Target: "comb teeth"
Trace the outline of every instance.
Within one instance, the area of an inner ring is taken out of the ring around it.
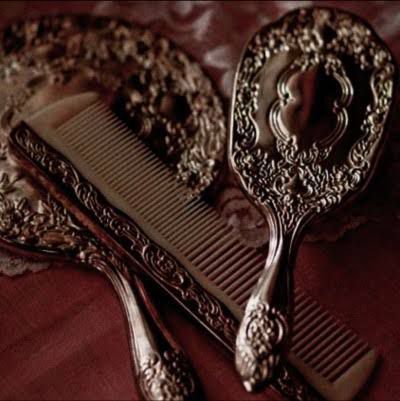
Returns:
[[[67,158],[105,195],[112,199],[111,203],[131,217],[146,233],[150,238],[163,247],[201,280],[205,278],[226,295],[229,301],[228,306],[236,315],[239,308],[243,309],[265,264],[265,257],[261,252],[243,245],[234,233],[217,213],[200,199],[189,199],[188,189],[182,184],[177,183],[174,174],[134,135],[118,119],[103,103],[96,102],[58,128],[57,135],[38,133]],[[375,352],[364,342],[338,322],[306,294],[296,289],[295,296],[294,322],[292,346],[287,358],[320,393],[329,399],[351,399],[367,378],[376,360]]]
[[[367,343],[359,339],[354,333],[338,322],[318,305],[311,297],[296,289],[295,296],[294,323],[291,352],[304,361],[311,368],[327,380],[333,383],[349,370],[351,366],[364,357],[371,349]]]
[[[189,200],[188,190],[184,185],[177,183],[175,177],[139,138],[133,135],[103,103],[97,102],[58,128],[58,134],[71,150],[84,158],[86,163],[105,184],[126,201],[151,231],[160,233],[176,251],[184,255],[194,267],[216,283],[218,287],[240,305],[244,305],[264,264],[264,257],[258,252],[243,245],[216,212],[199,199]]]

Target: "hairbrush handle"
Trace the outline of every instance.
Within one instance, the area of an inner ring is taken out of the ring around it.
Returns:
[[[289,341],[291,330],[293,295],[293,273],[294,251],[293,242],[294,236],[285,237],[275,224],[271,230],[270,247],[269,254],[263,271],[246,306],[236,339],[235,364],[247,391],[254,391],[261,388],[273,379],[277,368],[281,360],[281,355]]]
[[[130,349],[136,381],[140,389],[140,393],[145,401],[169,401],[173,400],[186,401],[201,399],[201,387],[186,355],[163,324],[150,299],[141,280],[133,273],[127,278],[127,268],[120,258],[97,242],[91,235],[69,219],[64,219],[68,214],[65,209],[57,208],[56,214],[45,215],[51,209],[45,209],[40,216],[43,220],[48,218],[51,223],[41,239],[40,247],[35,248],[29,245],[30,241],[13,235],[11,239],[4,237],[0,238],[1,247],[29,258],[41,260],[73,260],[95,269],[102,273],[109,279],[121,302],[128,326]],[[34,236],[36,232],[28,233]],[[26,232],[21,229],[21,234]]]
[[[196,376],[185,354],[161,321],[140,279],[133,273],[131,284],[120,269],[113,266],[113,261],[107,260],[97,252],[93,254],[82,252],[81,256],[82,260],[89,263],[93,267],[105,274],[109,279],[118,295],[123,307],[129,328],[129,336],[131,353],[136,379],[142,395],[146,401],[166,401],[177,400],[186,401],[199,399],[199,387]]]
[[[49,209],[37,219],[41,222],[49,220],[39,247],[32,248],[35,253],[40,252],[58,257],[69,257],[76,261],[83,263],[105,274],[111,282],[120,299],[127,320],[129,332],[130,348],[134,371],[141,394],[146,401],[159,400],[163,401],[178,400],[187,401],[199,398],[199,387],[194,372],[186,356],[172,336],[163,325],[144,288],[140,281],[133,272],[106,239],[104,233],[96,231],[92,219],[75,207],[62,190],[58,190],[53,182],[37,174],[34,178],[50,192],[48,200]],[[32,174],[32,164],[15,154],[16,159]],[[13,235],[12,242],[29,243],[25,238],[17,238]],[[33,132],[31,127],[26,125],[26,130]],[[25,234],[25,230],[21,230],[21,236]],[[52,196],[58,201],[56,204]]]

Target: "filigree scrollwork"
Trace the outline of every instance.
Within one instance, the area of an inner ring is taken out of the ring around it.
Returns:
[[[332,146],[340,140],[348,125],[348,113],[347,108],[353,99],[354,88],[346,72],[342,62],[336,55],[331,53],[325,54],[306,53],[294,60],[280,76],[276,85],[278,97],[272,105],[269,115],[270,126],[278,141],[277,148],[282,147],[281,143],[287,143],[297,139],[293,135],[282,122],[282,108],[295,100],[289,88],[289,82],[293,75],[299,73],[303,73],[316,66],[323,65],[326,75],[334,77],[340,86],[341,92],[340,96],[334,102],[332,111],[336,118],[336,123],[333,131],[314,146],[318,149],[325,149],[324,155],[327,157]]]
[[[166,40],[127,22],[107,17],[69,16],[51,16],[15,23],[0,34],[0,80],[12,88],[5,101],[5,107],[0,114],[3,138],[18,121],[18,114],[24,112],[27,104],[48,84],[51,93],[61,93],[77,77],[83,77],[92,86],[113,95],[122,87],[128,88],[120,95],[124,101],[125,115],[142,136],[161,145],[162,153],[167,153],[171,164],[177,168],[179,176],[197,191],[201,191],[216,175],[222,158],[226,131],[222,106],[211,84],[198,67],[192,69],[187,57]],[[65,209],[51,199],[37,193],[25,178],[8,172],[0,181],[8,188],[0,202],[5,223],[0,236],[11,244],[26,246],[30,249],[78,256],[78,260],[102,271],[110,264],[124,275],[129,273],[127,266],[113,253],[101,246],[89,233],[73,220]],[[209,295],[191,276],[177,266],[166,263],[158,281],[203,323],[229,348],[233,347],[237,326],[237,322],[218,300]],[[282,366],[282,374],[274,384],[284,394],[298,400],[311,399],[312,390],[295,374]],[[115,221],[112,228],[116,234],[126,236],[135,250],[148,246],[148,241],[136,229]],[[174,106],[187,103],[193,112],[193,118],[175,119]],[[77,183],[76,187],[98,213],[96,194]],[[144,96],[141,90],[150,90],[152,79],[156,83],[152,87],[167,95],[161,99]],[[151,136],[151,127],[166,123],[165,136]],[[8,149],[4,142],[0,142],[0,160],[8,158]],[[186,65],[179,76],[170,72],[182,63]],[[69,169],[65,178],[70,186],[76,178]],[[144,118],[138,123],[131,114],[135,111],[142,113]],[[36,152],[45,158],[45,149],[31,147],[32,154]],[[113,222],[107,210],[101,209],[104,220]],[[6,159],[0,167],[8,171],[11,163]],[[183,283],[182,287],[170,285],[170,281]],[[148,99],[158,100],[153,104],[146,104]],[[154,65],[159,62],[163,65],[161,69]],[[128,74],[119,74],[127,67]],[[44,164],[55,160],[41,160]],[[208,134],[213,131],[212,142]],[[168,72],[163,75],[164,66]],[[37,104],[35,100],[29,106]]]
[[[272,375],[287,333],[285,319],[268,306],[280,296],[291,311],[291,295],[292,267],[304,228],[315,218],[354,198],[365,188],[373,174],[386,137],[388,123],[394,104],[394,90],[397,74],[393,57],[380,39],[364,22],[348,13],[335,9],[311,8],[294,10],[277,21],[261,29],[250,41],[238,66],[231,112],[230,154],[232,169],[238,180],[268,222],[270,231],[269,254],[265,268],[252,293],[238,336],[236,364],[246,388],[260,386]],[[264,337],[257,329],[257,323],[270,331],[270,335]]]
[[[222,103],[211,81],[199,66],[167,39],[125,21],[107,17],[82,16],[47,17],[16,22],[0,33],[0,52],[2,59],[0,66],[0,79],[20,89],[9,96],[4,114],[8,118],[29,101],[44,82],[61,90],[78,76],[82,76],[101,90],[111,92],[116,110],[138,135],[142,137],[177,173],[179,177],[197,193],[205,189],[214,179],[222,161],[226,139],[226,125]],[[25,79],[19,75],[26,69]]]
[[[149,355],[141,362],[140,369],[139,383],[142,391],[148,400],[161,400],[180,401],[187,400],[195,391],[195,383],[191,374],[191,368],[187,363],[187,359],[180,352],[172,351],[161,354],[155,353]]]
[[[320,397],[312,392],[306,387],[301,385],[295,380],[293,380],[293,373],[291,372],[285,367],[281,365],[276,375],[276,381],[280,389],[283,389],[283,392],[288,400],[305,401],[316,401],[320,399]]]
[[[250,43],[240,65],[237,80],[233,114],[233,127],[232,154],[235,167],[241,174],[244,185],[260,204],[275,210],[283,211],[281,218],[285,233],[294,231],[296,222],[307,219],[310,214],[322,214],[362,187],[367,179],[371,165],[375,159],[376,149],[381,145],[387,118],[393,100],[395,69],[393,59],[389,51],[363,23],[348,14],[332,9],[302,9],[289,14],[272,28],[267,28],[256,35]],[[322,62],[326,74],[339,82],[342,94],[333,104],[333,112],[337,119],[336,127],[321,143],[315,142],[308,149],[300,150],[293,132],[287,132],[280,121],[279,112],[281,105],[288,99],[287,80],[294,71],[304,71]],[[267,153],[257,144],[258,128],[253,117],[258,110],[259,86],[257,80],[261,70],[274,55],[290,52],[302,52],[286,73],[281,76],[277,86],[279,98],[271,108],[270,125],[276,135],[275,149]],[[334,164],[329,167],[324,164],[335,144],[348,126],[346,108],[352,100],[353,89],[349,81],[345,67],[339,60],[343,55],[351,59],[360,70],[370,74],[371,101],[365,108],[358,138],[348,151],[348,156],[342,164]],[[332,37],[324,35],[320,28],[325,22],[332,32]],[[274,152],[280,157],[271,157]],[[292,188],[301,188],[301,192]]]
[[[276,309],[272,307],[267,303],[260,303],[252,304],[250,300],[246,308],[245,313],[236,340],[236,351],[235,362],[245,387],[249,391],[254,391],[260,383],[271,381],[276,373],[276,368],[280,364],[282,348],[284,341],[287,337],[288,331],[288,325],[284,316]]]
[[[95,188],[85,181],[69,162],[63,160],[49,148],[46,144],[42,142],[27,129],[14,130],[15,143],[37,163],[38,167],[52,174],[55,181],[62,183],[74,194],[77,202],[86,208],[88,212],[93,213],[113,232],[120,238],[124,238],[130,242],[130,247],[142,256],[142,262],[147,268],[147,272],[152,274],[155,280],[195,315],[198,320],[202,322],[208,327],[230,348],[234,346],[238,324],[221,302],[205,291],[192,276],[162,249],[151,242],[135,224],[123,218],[113,209],[108,205]],[[82,253],[83,261],[92,263],[97,261],[96,268],[100,268],[102,264],[95,255],[91,258]],[[295,383],[307,393],[306,386],[291,374]],[[63,168],[58,168],[61,164]],[[110,255],[111,258],[116,256]]]
[[[79,251],[83,245],[87,243],[87,231],[77,225],[66,211],[54,202],[50,197],[46,200],[41,200],[39,211],[35,210],[29,202],[27,198],[14,199],[3,194],[0,194],[0,234],[2,239],[12,244],[16,244],[29,247],[50,253],[54,253],[66,252],[70,253]]]
[[[108,248],[104,246],[88,231],[77,223],[69,212],[48,196],[47,202],[42,202],[42,213],[36,212],[25,198],[15,203],[0,193],[0,203],[1,215],[0,236],[11,243],[26,246],[30,249],[60,255],[68,255],[73,259],[106,274],[111,280],[122,301],[127,307],[136,301],[134,293],[130,290],[123,290],[124,277],[129,277],[130,272],[126,264]],[[156,348],[149,356],[149,347],[143,344],[146,339],[142,337],[136,339],[136,329],[141,323],[142,316],[135,316],[135,325],[130,335],[134,344],[133,355],[133,361],[139,360],[137,368],[138,383],[147,400],[174,400],[181,401],[190,399],[198,391],[195,381],[195,376],[184,354],[171,348],[166,347],[165,351],[159,355]],[[128,312],[127,319],[132,319]],[[146,325],[141,330],[146,331]]]
[[[25,125],[13,131],[12,137],[17,145],[42,169],[53,176],[54,180],[63,184],[67,192],[72,190],[76,201],[83,205],[89,214],[94,216],[118,239],[124,239],[129,250],[135,250],[145,265],[150,267],[145,271],[154,276],[161,284],[177,295],[178,300],[189,299],[201,320],[205,319],[210,326],[225,338],[233,341],[235,334],[235,321],[231,318],[223,317],[220,303],[206,293],[187,271],[170,255],[166,251],[152,243],[144,233],[141,228],[120,214],[112,207],[108,203],[92,184],[86,181],[72,165],[57,154],[46,144],[39,139]]]

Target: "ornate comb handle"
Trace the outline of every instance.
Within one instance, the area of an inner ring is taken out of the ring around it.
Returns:
[[[135,274],[129,273],[126,265],[116,254],[100,244],[91,234],[76,222],[66,209],[62,208],[50,196],[41,212],[34,212],[29,215],[31,220],[25,222],[27,226],[33,225],[40,220],[39,232],[29,229],[21,229],[19,237],[11,233],[10,237],[3,235],[0,241],[1,245],[12,251],[36,258],[40,257],[63,259],[68,257],[76,261],[99,271],[109,279],[120,300],[128,326],[128,333],[132,363],[137,385],[144,400],[149,401],[182,401],[197,400],[201,394],[200,385],[196,375],[187,357],[159,317],[142,282]]]
[[[193,370],[185,354],[161,321],[140,279],[127,266],[123,260],[108,248],[109,244],[99,240],[76,222],[79,211],[67,200],[67,196],[60,191],[55,191],[57,200],[66,208],[61,207],[50,197],[42,215],[31,217],[35,221],[48,221],[48,226],[41,227],[45,233],[42,240],[31,241],[37,245],[30,248],[31,253],[43,252],[61,257],[69,255],[74,259],[103,273],[111,282],[121,302],[128,325],[131,355],[136,381],[145,400],[180,401],[198,399],[200,386]],[[38,132],[48,132],[52,135],[58,135],[52,130],[59,124],[60,116],[66,119],[64,110],[68,110],[72,115],[96,101],[99,96],[90,92],[69,97],[55,103],[31,116],[15,128],[13,132],[26,131],[34,135]],[[20,155],[15,154],[23,168],[48,190],[57,184],[36,173],[31,162]],[[30,243],[24,230],[21,230],[21,238],[10,237],[10,243]],[[90,227],[94,224],[86,217],[84,226]],[[71,119],[79,127],[84,121]]]
[[[87,261],[92,265],[104,273],[112,283],[123,305],[129,328],[131,353],[135,367],[136,381],[145,400],[158,401],[174,401],[195,400],[199,395],[199,387],[196,381],[196,376],[186,356],[162,323],[156,311],[150,302],[146,291],[141,281],[137,276],[133,277],[133,286],[137,291],[132,290],[131,285],[121,272],[101,260],[90,260],[93,256]],[[156,323],[149,327],[149,319],[145,317],[142,306],[144,302],[147,312],[151,314],[151,322]]]
[[[388,49],[369,26],[357,17],[339,10],[323,8],[298,9],[260,30],[249,42],[238,68],[231,112],[231,126],[229,156],[231,167],[242,187],[264,215],[270,226],[270,251],[264,270],[247,305],[236,343],[236,366],[248,391],[260,387],[271,379],[290,336],[292,293],[292,269],[303,230],[311,220],[355,198],[367,185],[375,169],[386,135],[389,116],[393,109],[395,84],[397,77],[396,66]]]

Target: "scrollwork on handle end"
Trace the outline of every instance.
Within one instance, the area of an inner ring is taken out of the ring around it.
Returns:
[[[282,348],[288,336],[289,330],[287,321],[283,314],[278,310],[272,307],[267,303],[260,302],[254,303],[250,302],[247,307],[237,335],[235,361],[236,367],[242,379],[243,384],[247,391],[251,392],[260,388],[271,380],[281,359]]]
[[[155,353],[149,354],[143,361],[140,366],[139,378],[138,382],[142,392],[147,400],[168,401],[186,401],[196,399],[196,395],[198,390],[196,385],[194,373],[186,357],[181,351],[169,350],[162,353],[163,354]]]

